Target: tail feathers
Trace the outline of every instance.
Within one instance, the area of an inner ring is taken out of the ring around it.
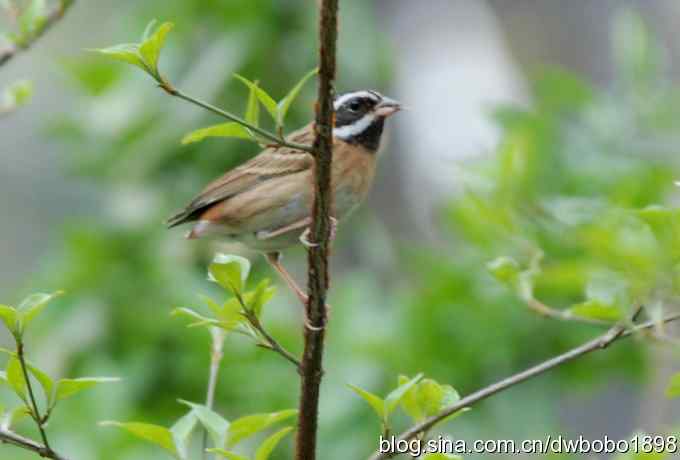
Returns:
[[[188,213],[185,209],[172,216],[166,220],[166,224],[168,228],[172,228],[187,222],[191,220],[191,213]]]
[[[188,212],[186,209],[169,218],[166,222],[169,229],[186,223],[192,222],[195,224],[187,234],[186,239],[196,239],[208,236],[222,235],[230,233],[230,229],[223,224],[200,218],[195,212]]]

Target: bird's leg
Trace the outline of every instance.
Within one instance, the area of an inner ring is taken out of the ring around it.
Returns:
[[[280,275],[292,291],[293,291],[303,304],[306,304],[308,300],[308,296],[304,292],[298,285],[294,279],[281,263],[280,258],[280,252],[270,252],[265,255],[266,259],[272,266]]]
[[[304,307],[307,303],[309,298],[307,294],[303,292],[294,279],[281,263],[280,258],[280,252],[270,252],[265,254],[267,260],[281,276],[289,287],[296,295],[300,300]],[[318,327],[312,326],[307,317],[304,318],[305,327],[316,331],[323,330],[326,326]],[[331,308],[330,304],[325,305],[330,313]]]
[[[311,228],[307,227],[300,237],[300,241],[304,246],[308,248],[317,247],[320,243],[316,243],[309,240],[309,237],[311,232]],[[338,220],[330,215],[330,221],[331,225],[329,242],[334,242],[337,232]]]

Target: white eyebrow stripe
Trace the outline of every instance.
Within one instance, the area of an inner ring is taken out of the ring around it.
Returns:
[[[346,102],[351,99],[358,97],[364,97],[372,99],[376,101],[380,99],[373,93],[365,90],[361,90],[363,91],[358,91],[350,93],[345,94],[336,99],[334,103],[334,109],[337,110]]]
[[[345,140],[349,139],[358,135],[367,129],[375,120],[376,116],[372,114],[368,114],[351,124],[342,126],[337,128],[333,128],[333,136],[341,139]]]

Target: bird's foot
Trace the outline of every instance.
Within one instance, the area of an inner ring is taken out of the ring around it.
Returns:
[[[311,232],[311,228],[309,227],[304,231],[299,238],[300,242],[307,248],[314,248],[319,246],[319,243],[313,242],[310,239]],[[330,232],[329,241],[332,242],[335,240],[337,233],[338,220],[334,217],[330,217],[330,221],[331,225]]]

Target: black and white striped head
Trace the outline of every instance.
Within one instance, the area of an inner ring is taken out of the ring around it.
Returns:
[[[334,102],[335,118],[334,136],[347,142],[359,144],[371,151],[376,151],[379,147],[385,119],[401,109],[401,105],[396,101],[383,96],[378,92],[370,90],[362,90],[347,93],[337,96]]]

